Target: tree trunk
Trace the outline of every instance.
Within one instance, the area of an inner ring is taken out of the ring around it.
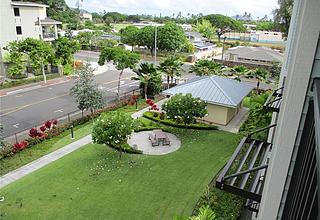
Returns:
[[[134,50],[134,45],[132,45],[132,53]]]
[[[256,89],[259,94],[259,92],[260,80],[258,78]]]
[[[124,69],[123,71],[122,69],[119,75],[118,81],[118,85],[117,96],[119,102],[120,100],[120,83],[121,77],[123,73]]]
[[[119,153],[119,160],[122,160],[122,150],[120,146]]]
[[[167,89],[171,88],[170,87],[170,77],[171,76],[167,75]]]
[[[152,57],[154,57],[153,48],[150,49],[150,50]]]
[[[58,72],[60,76],[63,76],[63,66],[64,65],[60,64],[58,66]]]
[[[175,77],[171,76],[171,84],[173,84],[173,78]]]
[[[144,86],[144,93],[145,99],[146,101],[148,97],[147,96],[147,91],[148,85],[145,81]]]
[[[44,68],[44,65],[42,61],[41,66],[42,72],[44,80],[45,85],[47,82],[46,76]]]

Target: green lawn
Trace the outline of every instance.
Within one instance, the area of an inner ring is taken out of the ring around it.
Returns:
[[[102,145],[90,144],[11,184],[2,189],[0,193],[5,197],[4,203],[0,201],[1,219],[110,219],[114,220],[121,219],[135,219],[139,220],[170,219],[175,215],[190,215],[195,204],[204,191],[206,186],[224,165],[231,155],[240,137],[234,134],[221,131],[201,131],[174,129],[174,133],[181,138],[182,146],[177,152],[162,156],[131,155],[126,154],[121,162],[118,161],[118,153],[111,149]]]
[[[47,140],[35,146],[26,149],[10,157],[4,158],[0,160],[0,174],[1,176],[9,172],[35,160],[43,156],[77,140],[91,133],[92,129],[93,122],[90,121],[82,125],[76,126],[74,131],[75,137],[74,141],[71,138],[70,131],[66,131],[61,134],[60,135],[49,140]],[[126,112],[129,114],[131,114],[137,111],[135,105],[127,105],[118,109],[118,110]],[[138,104],[138,109],[142,109],[148,106],[143,99],[139,99]],[[160,98],[156,98],[155,102],[161,99]]]

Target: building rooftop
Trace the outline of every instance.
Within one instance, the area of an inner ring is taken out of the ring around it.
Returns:
[[[40,21],[41,25],[49,25],[62,24],[62,22],[58,21],[55,20],[48,17],[44,18],[46,19],[41,19]],[[37,21],[34,23],[37,25],[39,25],[39,22]]]
[[[11,5],[16,6],[32,7],[50,7],[47,5],[34,2],[17,1],[13,1],[12,0]]]
[[[273,61],[278,62],[282,62],[283,60],[283,54],[275,50],[265,47],[260,47],[242,46],[239,46],[231,48],[225,53],[228,54],[235,54],[239,56],[237,57],[248,59],[252,59],[268,61],[273,62]]]
[[[187,31],[184,33],[188,36],[194,37],[197,38],[203,38],[201,34],[198,32],[191,31]]]
[[[202,49],[210,47],[215,46],[213,43],[202,41],[195,41],[197,42],[193,42],[193,45],[198,49]]]
[[[235,107],[240,104],[244,97],[248,95],[253,88],[253,87],[243,83],[225,77],[215,76],[209,76],[205,77],[200,77],[166,90],[162,92],[167,95],[174,95],[180,93],[185,94],[190,93],[193,97],[197,97],[204,101],[208,103],[213,104],[231,107]]]

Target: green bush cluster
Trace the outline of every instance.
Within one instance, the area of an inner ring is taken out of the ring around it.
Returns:
[[[159,123],[170,126],[179,128],[183,128],[199,130],[218,130],[218,127],[213,125],[210,125],[202,123],[198,123],[186,125],[182,124],[182,120],[179,124],[179,121],[174,121],[170,119],[165,116],[161,116],[161,112],[159,115],[159,112],[155,118],[155,116],[153,112],[145,112],[143,115],[144,117]],[[160,119],[163,118],[165,119]]]
[[[198,215],[199,213],[200,208],[205,206],[209,206],[213,211],[215,213],[216,219],[231,220],[236,220],[238,219],[240,215],[245,202],[245,199],[242,198],[233,194],[223,191],[212,186],[210,188],[209,185],[207,189],[205,192],[199,200],[193,212],[193,215]]]

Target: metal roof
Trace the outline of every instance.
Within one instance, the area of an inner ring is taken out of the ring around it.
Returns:
[[[231,48],[225,53],[228,54],[236,54],[239,58],[254,59],[260,60],[282,62],[283,60],[283,54],[275,50],[269,49],[271,48],[261,47],[241,46],[236,46],[238,47]]]
[[[208,77],[200,77],[191,81],[187,82],[166,90],[162,93],[169,95],[174,95],[180,93],[185,94],[190,93],[193,97],[197,97],[204,101],[208,103],[225,106],[232,107],[236,107],[242,101],[244,97],[248,95],[253,88],[252,86],[225,77],[215,76],[210,76]]]
[[[19,6],[32,7],[50,7],[47,5],[34,2],[18,1],[13,1],[12,0],[11,5],[15,6]]]
[[[62,24],[62,22],[58,21],[55,20],[48,17],[45,18],[40,20],[40,24],[43,25],[49,25]],[[39,22],[37,21],[34,23],[37,25],[39,25]]]

